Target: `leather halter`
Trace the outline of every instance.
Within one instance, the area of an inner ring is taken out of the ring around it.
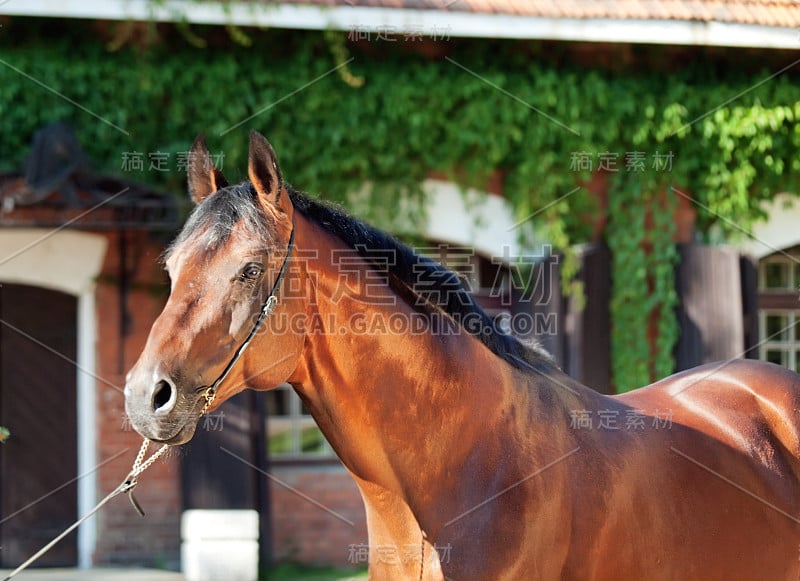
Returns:
[[[257,333],[267,317],[272,314],[278,303],[277,293],[287,272],[289,260],[294,246],[294,227],[293,225],[290,235],[287,247],[287,251],[277,277],[274,282],[270,293],[265,300],[258,317],[253,327],[244,341],[236,351],[229,362],[221,373],[213,383],[203,392],[203,397],[206,401],[200,413],[201,416],[205,414],[213,402],[217,394],[217,390]]]

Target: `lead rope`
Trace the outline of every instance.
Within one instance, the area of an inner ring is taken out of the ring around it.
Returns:
[[[8,581],[28,567],[74,530],[91,517],[101,508],[112,499],[121,494],[127,493],[134,507],[140,515],[144,516],[142,509],[134,497],[132,492],[137,483],[137,478],[159,458],[165,453],[169,445],[164,444],[145,461],[145,456],[150,443],[149,439],[144,439],[131,470],[120,485],[95,505],[89,512],[79,519],[38,551],[4,578],[3,581]]]
[[[130,501],[140,516],[144,516],[144,512],[139,504],[136,500],[133,494],[133,489],[136,485],[138,476],[148,468],[160,457],[164,454],[169,447],[169,444],[164,444],[146,460],[143,460],[149,447],[150,441],[145,437],[135,460],[131,471],[119,488],[123,488],[122,492],[128,493]]]

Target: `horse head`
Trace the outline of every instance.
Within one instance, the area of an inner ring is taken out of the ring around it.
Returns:
[[[188,175],[189,194],[196,205],[182,231],[165,254],[165,265],[171,281],[170,297],[153,325],[141,356],[126,377],[125,394],[126,410],[134,428],[146,438],[178,445],[192,439],[200,415],[247,387],[271,388],[285,382],[297,364],[303,342],[301,333],[275,332],[276,323],[268,317],[275,308],[285,321],[294,314],[302,317],[305,310],[301,301],[280,297],[293,242],[293,205],[283,184],[275,153],[265,137],[251,133],[248,169],[249,181],[231,186],[214,166],[202,135],[196,139],[189,154]],[[258,350],[244,350],[252,340],[260,343]]]

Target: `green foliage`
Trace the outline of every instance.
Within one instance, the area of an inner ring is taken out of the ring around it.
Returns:
[[[7,442],[10,437],[10,431],[6,428],[2,426],[0,426],[0,443],[4,443]]]
[[[618,187],[611,196],[607,240],[612,252],[612,273],[613,289],[610,307],[612,322],[612,375],[619,391],[625,391],[647,384],[654,378],[664,377],[673,371],[673,348],[678,338],[678,324],[673,312],[677,304],[677,295],[675,291],[674,270],[678,257],[673,238],[675,230],[674,214],[675,200],[663,183],[650,176],[635,178],[630,174],[618,182]],[[655,350],[650,339],[655,335]]]
[[[799,89],[784,76],[756,85],[770,73],[746,74],[740,66],[722,75],[702,60],[669,74],[642,69],[613,73],[548,62],[535,44],[479,41],[451,41],[445,59],[424,57],[401,42],[346,46],[333,34],[274,31],[237,31],[236,38],[202,27],[187,28],[145,51],[127,45],[111,53],[76,23],[70,34],[33,29],[47,25],[14,19],[0,42],[0,129],[0,163],[8,169],[18,167],[36,129],[59,118],[71,121],[98,170],[152,183],[184,196],[184,176],[176,161],[198,132],[205,132],[213,153],[222,153],[229,179],[241,179],[246,165],[247,132],[254,127],[267,135],[279,152],[285,177],[303,188],[358,207],[358,212],[383,227],[399,229],[418,222],[422,196],[420,185],[431,170],[447,173],[465,185],[482,185],[495,170],[504,175],[504,190],[520,221],[533,216],[538,239],[547,239],[563,250],[592,237],[591,220],[605,212],[606,238],[613,252],[612,351],[615,384],[628,389],[671,371],[672,350],[677,339],[673,269],[677,257],[672,243],[674,187],[695,201],[699,236],[745,228],[759,215],[759,204],[779,192],[795,189],[800,168]],[[609,200],[606,208],[585,188],[605,153],[616,157],[616,167],[608,171]],[[165,171],[152,170],[146,157],[142,172],[123,168],[125,153],[157,153],[170,155]],[[634,152],[643,153],[646,165],[634,169],[627,165]],[[574,163],[581,151],[593,162],[591,169]],[[657,155],[669,155],[670,167],[653,167]],[[568,253],[564,267],[573,273],[579,263]],[[655,326],[656,349],[651,353],[648,331]],[[74,106],[55,91],[81,105]]]
[[[338,579],[345,581],[349,581],[355,579],[367,578],[367,571],[362,567],[342,570],[333,568],[317,567],[299,564],[280,564],[263,573],[260,578],[270,581],[332,581]]]

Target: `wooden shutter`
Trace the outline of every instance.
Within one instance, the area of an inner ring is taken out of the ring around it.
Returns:
[[[744,310],[740,256],[734,248],[690,244],[678,246],[681,261],[676,272],[676,285],[680,302],[677,311],[680,328],[680,336],[676,349],[676,370],[680,371],[708,362],[744,356]]]

